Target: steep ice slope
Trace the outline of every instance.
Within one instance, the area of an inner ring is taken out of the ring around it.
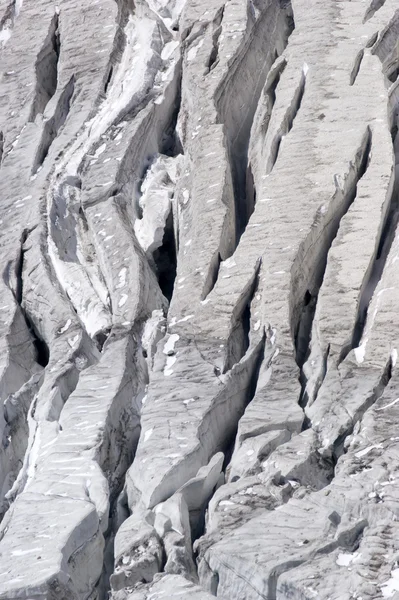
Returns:
[[[398,444],[399,242],[399,92],[399,5],[397,1],[253,0],[97,0],[93,1],[7,0],[0,4],[0,159],[1,219],[0,488],[0,600],[145,600],[182,598],[238,600],[369,600],[399,597],[398,491],[399,448]]]

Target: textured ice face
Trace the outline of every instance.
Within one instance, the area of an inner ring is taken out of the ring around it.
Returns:
[[[398,389],[396,372],[398,340],[398,138],[397,129],[398,19],[394,0],[332,4],[321,0],[255,0],[247,2],[216,0],[96,0],[88,6],[70,0],[60,3],[16,1],[1,9],[0,196],[1,254],[0,303],[0,515],[0,600],[20,600],[24,598],[142,600],[169,599],[220,600],[394,598],[398,591]]]

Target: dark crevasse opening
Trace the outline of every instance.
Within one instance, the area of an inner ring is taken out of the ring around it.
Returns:
[[[155,251],[153,256],[157,273],[159,285],[163,294],[169,302],[172,298],[177,268],[177,261],[176,244],[173,223],[173,213],[171,209],[166,224],[163,239],[161,247]]]
[[[43,130],[42,138],[36,154],[32,170],[34,175],[42,165],[49,151],[52,144],[58,135],[59,131],[64,124],[68,116],[75,88],[75,76],[73,75],[60,95],[59,100],[52,117],[46,121]]]
[[[19,258],[15,268],[15,277],[16,283],[15,294],[15,298],[21,309],[28,329],[32,337],[32,342],[34,346],[36,353],[35,359],[38,364],[43,367],[46,367],[49,361],[50,354],[48,345],[46,343],[39,335],[33,323],[23,305],[23,278],[24,252],[24,245],[29,235],[29,231],[24,229],[21,239],[21,248]]]
[[[38,56],[36,63],[36,81],[35,96],[29,120],[33,122],[38,114],[43,114],[48,103],[54,95],[56,91],[58,82],[58,68],[61,46],[59,30],[59,15],[55,14],[51,23],[49,33]]]
[[[252,125],[262,91],[272,64],[288,44],[288,40],[295,27],[291,3],[287,1],[279,4],[270,3],[263,11],[248,35],[247,46],[247,52],[243,54],[244,58],[230,72],[218,104],[219,120],[225,124],[228,151],[230,160],[233,182],[236,218],[236,240],[237,244],[247,225],[255,206],[255,193],[251,171],[248,167],[248,152]],[[251,75],[245,86],[238,86],[237,82],[243,72]],[[275,26],[273,34],[270,33],[271,23]],[[258,61],[262,55],[262,63]]]
[[[317,298],[316,296],[312,296],[308,289],[304,298],[302,312],[300,319],[297,333],[295,338],[296,356],[296,362],[301,369],[309,355],[309,347],[311,335],[311,330],[316,308]]]

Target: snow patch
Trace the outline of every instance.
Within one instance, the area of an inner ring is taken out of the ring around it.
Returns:
[[[11,553],[13,557],[14,556],[23,556],[25,555],[34,553],[42,550],[42,547],[35,547],[25,550],[16,550]]]
[[[195,315],[189,315],[183,318],[178,320],[176,323],[180,323],[185,322],[191,319]],[[171,321],[171,325],[172,327],[172,323]]]
[[[177,359],[175,356],[168,356],[166,361],[166,365],[164,369],[164,375],[167,377],[173,374],[174,371],[173,371],[172,367],[175,363]]]
[[[184,399],[183,404],[187,405],[193,402],[195,402],[195,398],[191,398],[186,400],[185,401]]]
[[[167,43],[166,43],[162,50],[161,55],[162,60],[168,60],[174,52],[179,45],[178,41],[173,40]]]
[[[147,442],[148,440],[151,436],[153,432],[153,428],[152,428],[148,430],[144,433],[144,442]]]
[[[126,284],[127,267],[123,267],[119,273],[118,275],[119,279],[119,283],[116,285],[116,289],[119,289],[125,286]]]
[[[68,342],[72,349],[77,343],[79,338],[79,334],[78,334],[72,338],[68,338]]]
[[[118,306],[120,308],[124,306],[125,305],[128,298],[128,295],[123,293],[119,301]]]
[[[177,334],[171,334],[164,346],[163,351],[164,354],[168,355],[174,352],[174,347],[177,341],[179,340],[180,336]]]
[[[356,553],[339,553],[336,563],[339,566],[343,566],[347,567],[353,563],[358,561],[361,557],[361,553],[354,552]]]
[[[61,334],[68,330],[72,322],[71,319],[68,319],[64,326],[59,330],[60,335]]]
[[[380,586],[382,594],[384,598],[389,598],[394,595],[396,591],[399,591],[399,569],[395,569],[391,571],[391,578],[385,582]]]
[[[371,450],[376,449],[382,449],[384,445],[380,444],[375,444],[377,445],[372,445],[360,451],[355,454],[356,457],[360,458],[368,454]]]
[[[227,259],[223,262],[223,266],[228,269],[232,268],[236,266],[236,261],[235,263],[234,257],[232,257]]]
[[[393,406],[397,403],[399,402],[399,398],[396,398],[395,400],[388,404],[382,407],[374,409],[377,411],[381,411],[384,410]]]
[[[99,147],[95,153],[95,158],[97,158],[104,152],[106,148],[106,144],[104,142],[103,144],[99,146]]]
[[[360,364],[364,362],[366,347],[368,339],[366,338],[359,347],[355,348],[354,347],[354,352],[357,363]]]

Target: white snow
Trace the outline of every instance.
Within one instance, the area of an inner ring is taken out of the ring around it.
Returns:
[[[236,266],[236,261],[235,263],[234,257],[231,257],[223,261],[223,267],[227,268],[228,269],[232,268]]]
[[[76,344],[77,343],[79,338],[79,334],[78,334],[72,338],[68,338],[68,342],[72,349],[73,348],[74,348]],[[89,327],[87,327],[87,328],[89,332]]]
[[[5,46],[5,45],[10,38],[11,36],[11,28],[4,27],[0,32],[0,46]]]
[[[369,338],[365,338],[365,339],[358,348],[354,348],[354,352],[357,363],[359,364],[363,363],[365,357],[366,347],[368,339]]]
[[[72,322],[71,319],[68,319],[64,326],[59,330],[60,335],[61,334],[68,330]]]
[[[144,442],[147,442],[148,440],[151,436],[153,432],[153,428],[152,428],[148,430],[144,433]]]
[[[191,319],[195,315],[189,315],[185,317],[181,319],[180,319],[175,323],[178,323],[185,322]],[[172,326],[172,321],[170,325]]]
[[[174,347],[180,336],[177,334],[171,334],[164,346],[163,353],[167,355],[171,352],[175,351],[174,350]]]
[[[123,267],[119,273],[118,275],[119,279],[119,283],[116,285],[116,289],[119,289],[125,286],[126,284],[127,267]]]
[[[169,59],[173,53],[179,45],[179,43],[177,40],[173,40],[165,44],[164,48],[162,49],[161,56],[162,59],[165,60]]]
[[[360,451],[355,454],[356,457],[360,458],[368,454],[371,450],[376,449],[381,449],[383,448],[382,444],[375,444],[377,445],[372,445]]]
[[[123,293],[119,301],[118,306],[120,308],[124,306],[125,305],[128,298],[128,295]]]
[[[399,398],[396,398],[395,400],[388,404],[382,407],[374,409],[377,411],[381,411],[384,410],[393,406],[399,402]]]
[[[106,147],[106,143],[102,143],[104,144],[100,145],[96,152],[94,156],[97,158],[105,151]]]
[[[168,356],[166,361],[166,365],[164,369],[164,374],[165,376],[169,376],[173,374],[173,369],[171,368],[175,363],[177,359],[175,356]]]
[[[391,578],[385,582],[380,586],[382,594],[384,598],[389,598],[394,595],[396,591],[399,591],[399,569],[395,569],[391,571]]]
[[[191,398],[186,400],[185,401],[184,399],[183,404],[187,405],[193,402],[195,402],[195,398]]]
[[[350,565],[354,562],[357,562],[361,557],[361,553],[354,552],[356,553],[340,553],[336,561],[336,564],[340,566],[344,566],[348,567]]]
[[[42,550],[42,547],[35,547],[25,550],[16,550],[11,553],[13,557],[14,556],[21,556],[34,553]]]

